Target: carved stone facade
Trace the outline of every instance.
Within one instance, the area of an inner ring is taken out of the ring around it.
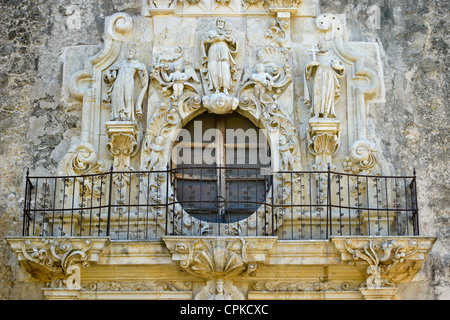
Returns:
[[[173,147],[181,128],[201,114],[226,115],[237,113],[265,131],[270,148],[273,171],[313,171],[316,185],[327,189],[326,172],[346,172],[356,175],[391,176],[391,168],[378,144],[368,132],[368,109],[372,104],[385,102],[383,65],[378,42],[354,42],[347,29],[345,12],[322,13],[317,1],[201,0],[142,0],[141,15],[119,12],[105,18],[102,46],[80,45],[72,47],[64,55],[64,78],[61,85],[71,104],[82,106],[81,132],[58,165],[58,176],[92,175],[111,172],[109,190],[116,202],[107,217],[121,217],[122,193],[134,199],[130,172],[145,171],[163,172],[172,163]],[[169,209],[167,203],[175,203],[176,192],[170,189],[168,177],[162,174],[148,176],[146,201],[162,205],[152,213],[158,241],[111,240],[106,234],[98,237],[64,236],[65,221],[52,223],[62,232],[56,236],[8,237],[8,241],[22,268],[36,280],[47,285],[42,290],[46,299],[185,299],[208,300],[283,299],[398,299],[398,284],[411,281],[420,270],[436,239],[425,236],[392,236],[383,234],[381,223],[367,221],[368,228],[378,228],[378,236],[334,236],[319,240],[285,240],[281,237],[262,235],[262,228],[270,228],[282,235],[285,229],[303,228],[302,212],[289,220],[280,208],[269,222],[265,220],[266,209],[257,209],[246,222],[234,221],[225,228],[194,218],[178,203]],[[303,184],[279,174],[273,176],[270,198],[278,207],[302,199]],[[72,187],[73,203],[78,195],[102,203],[102,181],[93,177],[65,182]],[[358,194],[360,188],[370,188],[353,177],[347,187]],[[341,197],[327,192],[317,194],[318,201]],[[216,228],[219,235],[206,236],[207,231]],[[171,221],[172,234],[168,233],[167,220]],[[166,204],[164,220],[159,210]],[[248,236],[249,229],[262,236]],[[99,211],[98,225],[105,224]],[[163,192],[158,188],[165,183],[168,187]],[[107,220],[113,231],[115,221]],[[140,223],[139,215],[132,223]],[[240,233],[246,227],[247,235]],[[331,182],[339,183],[339,177]]]

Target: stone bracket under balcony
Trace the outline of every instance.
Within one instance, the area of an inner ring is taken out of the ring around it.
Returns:
[[[275,237],[207,237],[165,236],[161,240],[149,241],[111,240],[107,238],[79,237],[53,238],[31,237],[12,237],[7,239],[21,266],[30,276],[30,281],[39,281],[47,286],[42,290],[47,299],[214,299],[224,298],[237,300],[248,299],[396,299],[397,284],[411,281],[420,270],[436,239],[431,237],[372,237],[366,236],[332,237],[328,240],[280,240]]]

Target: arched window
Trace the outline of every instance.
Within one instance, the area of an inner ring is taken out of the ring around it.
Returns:
[[[203,221],[225,223],[238,221],[246,218],[258,209],[262,204],[271,185],[270,164],[270,149],[264,132],[256,127],[251,121],[237,113],[226,115],[218,115],[205,113],[190,121],[181,131],[175,143],[172,155],[173,181],[176,199],[182,206],[185,211],[194,217]]]

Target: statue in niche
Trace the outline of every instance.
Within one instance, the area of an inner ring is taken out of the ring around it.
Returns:
[[[266,87],[269,91],[271,91],[274,84],[274,80],[275,81],[280,77],[281,73],[279,72],[274,76],[270,75],[269,73],[265,72],[265,66],[260,63],[256,65],[256,69],[257,73],[256,74],[252,74],[251,78],[255,83],[255,92],[256,96],[260,99],[262,98],[266,90]]]
[[[127,59],[122,59],[113,64],[106,72],[104,79],[105,83],[110,86],[108,93],[110,99],[112,112],[112,121],[134,121],[142,115],[142,102],[149,83],[148,74],[145,65],[139,61],[134,59],[137,52],[133,49],[128,50]],[[138,74],[142,88],[136,100],[135,98],[135,76]]]
[[[202,43],[201,43],[203,63],[205,69],[203,70],[209,83],[209,89],[217,93],[222,92],[228,95],[232,85],[232,83],[236,76],[236,63],[234,60],[233,56],[238,50],[238,46],[236,40],[233,38],[231,24],[225,22],[224,18],[218,18],[215,23],[215,27],[208,30],[203,34]]]
[[[340,95],[340,88],[339,79],[344,77],[345,73],[345,67],[339,59],[329,51],[328,47],[326,42],[322,41],[318,43],[318,58],[316,61],[315,51],[313,48],[313,61],[307,64],[305,72],[305,105],[310,108],[311,104],[311,100],[306,80],[308,80],[314,75],[313,89],[312,110],[312,116],[316,118],[336,118],[335,108],[335,104]]]

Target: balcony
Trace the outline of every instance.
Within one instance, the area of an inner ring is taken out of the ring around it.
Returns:
[[[95,175],[52,177],[27,177],[22,236],[6,238],[22,267],[36,280],[48,284],[42,290],[46,299],[215,299],[218,288],[223,287],[229,299],[393,299],[398,291],[397,283],[411,280],[421,268],[436,238],[419,236],[416,176],[368,176],[326,171],[292,171],[276,172],[248,167],[180,167],[157,171],[107,172]]]
[[[419,222],[415,176],[369,176],[327,171],[295,171],[275,172],[247,167],[190,167],[148,172],[141,171],[117,172],[112,171],[95,175],[55,177],[26,177],[26,189],[23,228],[23,236],[58,237],[109,237],[113,240],[154,240],[168,235],[177,236],[274,236],[281,240],[313,240],[328,239],[333,236],[419,236]]]

